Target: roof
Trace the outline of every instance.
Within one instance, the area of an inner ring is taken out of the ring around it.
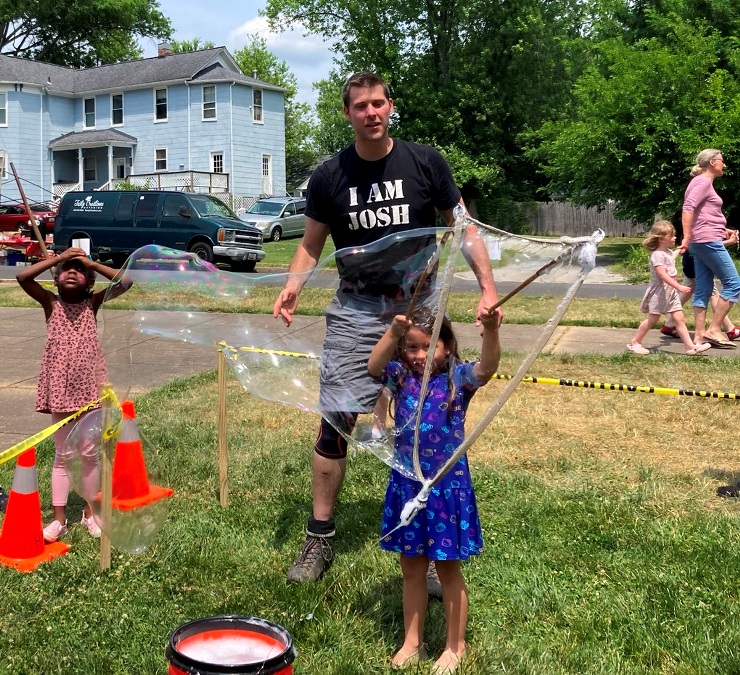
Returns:
[[[99,146],[108,142],[114,143],[117,145],[137,145],[138,139],[115,129],[103,129],[101,130],[91,130],[79,132],[70,132],[52,140],[49,144],[49,149],[59,149],[76,148],[88,145],[91,146]]]
[[[278,91],[285,91],[281,87],[244,75],[225,47],[207,49],[100,66],[86,69],[78,69],[4,55],[0,53],[0,82],[30,84],[47,88],[47,92],[76,96],[98,92],[142,87],[159,83],[224,81],[241,83]]]

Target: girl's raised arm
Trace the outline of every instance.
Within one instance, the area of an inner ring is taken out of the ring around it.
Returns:
[[[35,279],[42,273],[69,259],[81,256],[86,257],[84,250],[77,248],[70,248],[63,252],[61,255],[41,260],[31,266],[23,268],[15,277],[21,287],[28,295],[41,304],[45,311],[47,319],[50,315],[54,298],[54,294],[39,284]]]
[[[369,358],[368,365],[368,371],[371,376],[378,377],[382,375],[386,365],[394,356],[398,342],[403,336],[406,330],[411,324],[411,320],[402,315],[395,316],[391,325],[373,349]]]
[[[501,351],[499,333],[499,320],[497,314],[484,313],[481,317],[481,322],[483,326],[483,339],[481,353],[481,359],[473,365],[473,373],[479,382],[487,383],[495,374],[500,362]]]

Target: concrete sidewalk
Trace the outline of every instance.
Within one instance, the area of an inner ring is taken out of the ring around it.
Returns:
[[[0,451],[49,426],[51,417],[34,412],[36,383],[46,337],[46,329],[43,312],[38,308],[0,308],[0,352],[2,359],[0,369]],[[178,378],[194,375],[215,368],[217,364],[217,353],[213,345],[199,345],[153,336],[137,335],[130,346],[134,366],[129,369],[133,393],[142,393]],[[575,353],[611,355],[625,352],[625,346],[634,333],[634,329],[620,329],[558,326],[544,350],[556,354]],[[197,314],[198,330],[219,340],[236,333],[241,314]],[[504,324],[501,331],[502,346],[506,350],[524,351],[533,347],[543,327]],[[296,316],[293,325],[296,343],[320,345],[324,334],[323,318]],[[685,351],[680,341],[663,336],[655,329],[644,342],[656,352],[680,355]],[[470,324],[457,324],[455,328],[461,346],[477,348],[480,344],[479,330]],[[734,350],[711,349],[699,358],[738,358],[740,349]],[[275,331],[282,323],[268,316],[249,319],[269,331]],[[129,345],[122,342],[119,349],[128,351]],[[119,313],[107,312],[103,318]]]

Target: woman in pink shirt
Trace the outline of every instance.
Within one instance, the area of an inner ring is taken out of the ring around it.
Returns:
[[[728,340],[722,332],[722,322],[740,296],[740,276],[723,242],[731,233],[726,227],[726,219],[722,212],[722,200],[714,189],[713,182],[715,178],[722,176],[725,166],[721,151],[716,149],[705,149],[697,155],[695,166],[691,170],[692,179],[686,189],[682,213],[683,239],[680,249],[681,254],[688,250],[694,258],[696,282],[693,302],[695,325],[694,343],[698,344],[704,342],[718,348],[736,348],[735,344]],[[709,325],[706,329],[706,309],[713,290],[716,276],[723,286]]]

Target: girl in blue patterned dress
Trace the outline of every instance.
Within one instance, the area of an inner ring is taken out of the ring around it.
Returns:
[[[414,664],[427,656],[422,636],[427,605],[427,570],[430,559],[435,561],[442,588],[447,629],[445,650],[434,665],[433,673],[452,673],[464,655],[468,605],[467,591],[460,562],[480,553],[483,544],[479,519],[466,456],[463,456],[431,490],[426,508],[420,511],[409,525],[396,530],[404,505],[418,494],[422,484],[393,469],[386,494],[383,518],[381,548],[399,553],[403,578],[404,642],[390,664],[397,669]],[[421,311],[413,320],[398,315],[373,350],[368,365],[370,374],[381,379],[391,393],[396,430],[394,435],[397,458],[410,467],[414,440],[416,415],[421,396],[421,384],[427,358],[433,358],[432,373],[420,423],[418,449],[421,467],[426,479],[434,477],[464,439],[465,413],[475,391],[490,380],[498,366],[500,355],[498,315],[494,312],[482,318],[483,332],[481,359],[473,363],[461,363],[451,322],[445,316],[437,345],[430,344],[434,315]]]

